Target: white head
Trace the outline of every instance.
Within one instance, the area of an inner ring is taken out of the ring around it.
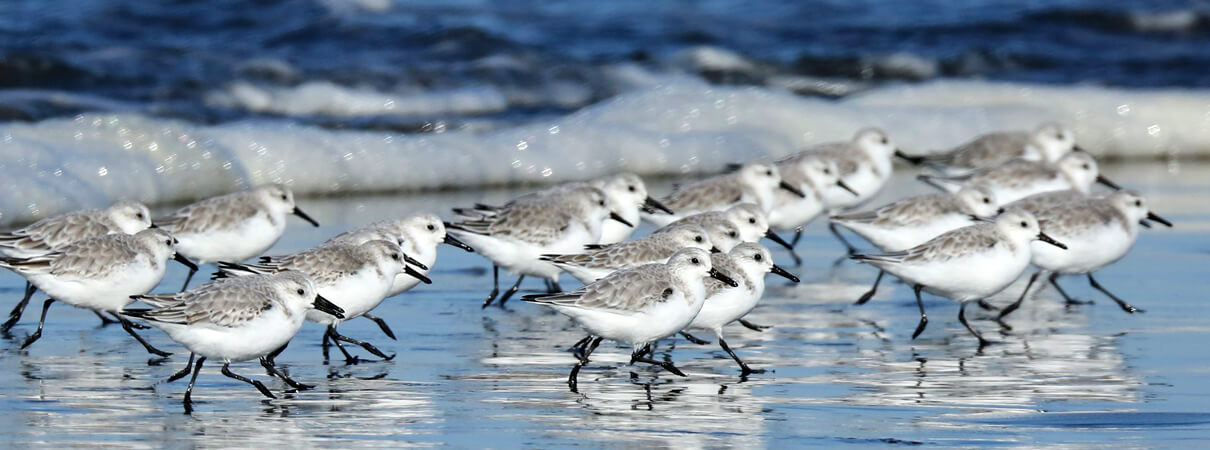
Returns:
[[[760,243],[746,242],[738,245],[728,252],[728,257],[746,274],[754,279],[763,277],[767,273],[774,272],[795,282],[800,281],[797,277],[775,265],[770,251]]]
[[[648,196],[647,190],[642,179],[632,173],[621,173],[616,175],[600,178],[593,181],[592,185],[602,190],[620,212],[622,208],[630,209],[642,207]]]
[[[179,242],[171,234],[164,230],[159,228],[150,228],[137,232],[132,236],[147,249],[152,252],[154,260],[164,262],[176,255],[176,246]]]
[[[1146,224],[1148,220],[1158,222],[1166,226],[1171,227],[1172,223],[1150,211],[1147,201],[1137,193],[1129,191],[1118,191],[1110,195],[1107,199],[1113,207],[1121,213],[1133,228],[1133,224],[1142,223]]]
[[[701,280],[708,276],[716,278],[735,288],[739,284],[727,274],[723,274],[713,268],[710,254],[704,250],[693,248],[687,248],[679,251],[672,256],[667,263],[676,278],[686,282],[701,284]],[[704,290],[704,285],[700,287]]]
[[[294,214],[307,221],[317,228],[319,225],[316,221],[304,213],[296,207],[294,197],[291,190],[284,185],[276,184],[261,185],[251,192],[260,202],[266,208],[275,216],[283,217],[287,214]]]
[[[317,294],[317,289],[312,280],[302,272],[290,270],[286,270],[278,273],[262,276],[271,282],[278,294],[276,299],[292,316],[302,318],[306,311],[310,309],[315,309],[328,314],[343,314],[343,310]]]
[[[365,259],[374,263],[385,276],[392,277],[402,271],[404,262],[403,253],[399,246],[396,242],[389,240],[372,240],[358,245],[358,250]]]
[[[617,220],[622,218],[610,209],[608,200],[604,192],[597,188],[589,186],[583,186],[572,189],[565,194],[571,201],[570,206],[571,212],[586,223],[598,238],[603,222],[610,219]]]
[[[437,245],[445,242],[447,235],[444,223],[440,218],[433,214],[427,213],[421,213],[398,221],[401,227],[401,234],[407,246],[418,250],[423,249],[435,249]]]
[[[725,211],[726,217],[738,228],[741,241],[748,242],[756,242],[767,235],[769,228],[767,216],[763,210],[757,205],[749,203],[742,203],[731,207]]]
[[[786,187],[783,183],[779,172],[775,165],[762,163],[750,163],[742,166],[735,174],[748,193],[753,195],[763,210],[769,210],[773,204],[773,190]],[[796,190],[798,188],[790,187]]]
[[[147,207],[139,202],[129,201],[120,201],[115,203],[106,209],[107,216],[113,224],[117,225],[122,232],[128,234],[133,234],[151,227],[151,216]]]
[[[957,199],[963,213],[980,217],[994,217],[1002,211],[993,193],[985,187],[980,185],[970,185],[953,194]]]
[[[1045,122],[1037,127],[1031,136],[1030,145],[1040,152],[1046,162],[1053,162],[1076,149],[1075,133],[1058,122]]]
[[[676,248],[695,248],[705,250],[713,249],[715,245],[707,231],[701,226],[693,224],[677,224],[671,226],[666,230],[659,233],[666,236],[661,239],[670,239]]]
[[[743,242],[739,228],[728,220],[714,220],[705,222],[702,226],[709,236],[714,248],[722,252],[728,251],[737,245]]]
[[[1100,178],[1098,165],[1095,159],[1090,154],[1080,151],[1073,151],[1059,159],[1056,164],[1059,170],[1063,175],[1071,184],[1073,188],[1086,194],[1090,192],[1092,185]]]
[[[797,167],[804,175],[810,185],[815,191],[814,195],[818,195],[818,191],[828,186],[837,184],[840,180],[840,173],[834,160],[808,156],[799,159]]]
[[[1039,240],[1067,249],[1064,245],[1056,242],[1048,236],[1041,232],[1040,226],[1034,215],[1020,208],[1012,208],[998,216],[995,221],[996,228],[1013,243],[1026,244],[1034,240]]]
[[[865,128],[858,131],[852,139],[852,144],[856,147],[864,151],[875,161],[885,161],[889,164],[896,150],[896,147],[884,130],[877,128]]]

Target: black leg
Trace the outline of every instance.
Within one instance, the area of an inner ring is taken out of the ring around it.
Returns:
[[[553,294],[562,292],[562,289],[558,282],[550,279],[550,284],[548,289],[548,293]]]
[[[396,356],[393,354],[389,356],[384,353],[370,343],[358,340],[339,334],[334,327],[330,327],[329,331],[332,335],[332,339],[339,345],[341,341],[357,345],[369,352],[385,360],[390,360]]]
[[[799,241],[803,233],[803,228],[798,226],[795,230],[795,234],[790,242],[790,247],[795,247]]]
[[[737,321],[744,327],[754,331],[762,332],[772,327],[773,326],[759,325],[741,318]]]
[[[730,356],[738,363],[741,368],[742,375],[746,375],[754,373],[764,373],[765,369],[752,369],[737,356],[720,335],[718,338],[720,345],[726,352]]]
[[[920,321],[912,336],[912,340],[916,338],[923,332],[927,325],[928,319],[924,309],[921,297],[921,292],[924,286],[922,285],[915,285],[913,288],[920,314]]]
[[[525,275],[520,275],[516,282],[501,296],[497,305],[502,307],[507,300],[518,291],[521,284],[525,277]]]
[[[998,311],[999,308],[989,303],[985,299],[981,299],[976,302],[982,309],[989,311]]]
[[[1129,304],[1119,298],[1101,286],[1093,277],[1090,272],[1087,277],[1092,287],[1100,291],[1108,296],[1123,309],[1126,313],[1143,313],[1144,311]]]
[[[94,314],[101,320],[101,326],[104,327],[116,323],[120,323],[120,321],[115,320],[108,317],[104,315],[99,311],[93,310]]]
[[[499,293],[499,269],[498,265],[493,264],[492,268],[493,272],[493,288],[485,301],[482,306],[482,308],[485,308],[491,304],[495,298]]]
[[[1064,298],[1067,306],[1074,305],[1092,304],[1095,302],[1089,301],[1083,301],[1075,300],[1065,292],[1057,282],[1058,273],[1052,273],[1048,278],[1050,283],[1060,294]]]
[[[275,358],[285,351],[289,344],[289,340],[285,344],[266,355],[265,358],[269,363],[275,366]]]
[[[180,292],[184,292],[187,288],[198,269],[194,268],[190,268],[185,281],[181,288]]]
[[[659,366],[672,373],[679,376],[686,377],[688,376],[676,367],[671,362],[663,361],[658,361],[645,356],[640,356],[639,351],[634,354],[632,354],[631,363],[640,362]]]
[[[259,359],[261,364],[270,375],[279,378],[292,388],[300,391],[314,388],[315,386],[297,382],[283,372],[276,368],[275,363],[266,356]]]
[[[798,267],[802,265],[802,260],[801,258],[794,249],[799,241],[802,235],[802,226],[795,229],[795,235],[790,242],[789,248],[787,250],[788,253],[792,258],[794,262],[794,267]]]
[[[581,339],[571,346],[568,350],[572,352],[578,359],[582,358],[586,346],[593,339],[593,335],[588,335]]]
[[[590,334],[587,339],[592,339],[591,342],[586,343],[586,347],[581,355],[577,355],[579,360],[576,365],[574,365],[568,376],[568,384],[571,392],[578,392],[578,373],[584,365],[589,362],[589,357],[604,339],[600,337],[596,337],[594,340]]]
[[[49,298],[44,302],[38,326],[35,332],[24,341],[20,348],[24,349],[26,348],[41,337],[47,312],[52,303],[56,300]]]
[[[708,344],[711,342],[696,337],[684,331],[679,332],[684,338],[693,343],[699,345],[703,345]]]
[[[857,254],[858,250],[848,242],[846,238],[842,235],[835,223],[829,223],[829,229],[834,236],[845,246],[849,255],[853,255]]]
[[[11,328],[18,322],[30,300],[37,289],[33,284],[27,281],[23,298],[14,308],[10,313],[9,319],[0,326],[0,332],[4,333],[8,333]]]
[[[376,323],[383,333],[393,340],[397,340],[395,335],[391,329],[388,325],[382,318],[368,314],[363,314],[362,316]]]
[[[973,329],[969,324],[966,319],[964,314],[967,302],[961,302],[959,313],[959,318],[960,322],[964,325],[967,330],[978,339],[979,343],[979,348],[981,349],[990,343],[986,340],[985,340],[980,333]]]
[[[855,303],[855,305],[862,305],[869,301],[876,293],[882,279],[885,274],[885,271],[880,270],[871,288],[860,297]]]
[[[258,380],[253,380],[234,373],[229,370],[229,363],[226,363],[222,366],[221,373],[226,376],[252,385],[265,396],[272,399],[276,399],[276,398],[263,383]]]
[[[326,364],[329,360],[329,352],[331,344],[329,332],[328,334],[326,329],[322,339],[321,345],[323,360]]]
[[[356,364],[360,361],[358,357],[352,355],[346,350],[341,342],[335,338],[335,331],[333,326],[329,325],[325,333],[324,339],[326,343],[330,339],[345,356],[346,364]],[[325,360],[327,359],[325,354]]]
[[[117,316],[124,330],[133,337],[141,344],[143,345],[148,352],[162,357],[170,356],[172,353],[160,350],[154,347],[144,340],[141,336],[137,334],[133,327],[133,323],[129,320],[119,316]]]
[[[184,407],[186,414],[190,414],[192,410],[191,394],[196,380],[203,366],[203,364],[206,359],[205,357],[199,357],[195,364],[192,375],[186,391],[183,398]]]
[[[1003,327],[1010,330],[1013,328],[1002,322],[1004,318],[1019,308],[1023,302],[1032,286],[1042,272],[1040,269],[1031,276],[1024,290],[1016,301],[1002,309],[996,320]]]
[[[189,359],[185,367],[180,370],[167,379],[166,382],[170,383],[182,378],[190,373],[193,367],[194,363],[195,354],[191,352]]]

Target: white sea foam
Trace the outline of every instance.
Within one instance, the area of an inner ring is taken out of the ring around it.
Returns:
[[[294,116],[303,115],[321,115],[345,117],[383,115],[401,115],[405,116],[453,114],[470,114],[502,111],[508,107],[509,102],[502,93],[491,87],[444,90],[410,94],[385,93],[368,89],[351,88],[324,81],[311,81],[297,86],[289,87],[262,86],[245,82],[232,83],[222,90],[209,93],[205,99],[209,105]]]
[[[299,194],[403,190],[581,179],[624,170],[641,174],[716,171],[729,162],[784,155],[811,143],[847,139],[856,129],[869,125],[882,126],[909,152],[953,145],[979,133],[997,129],[1030,129],[1042,120],[1061,120],[1077,130],[1080,145],[1100,154],[1147,157],[1210,153],[1210,90],[1128,90],[1093,87],[1062,87],[965,81],[937,81],[929,83],[878,88],[838,101],[798,97],[779,90],[709,86],[694,82],[681,82],[625,94],[558,119],[490,132],[453,132],[413,135],[373,131],[336,131],[278,121],[248,121],[212,126],[131,114],[86,114],[72,118],[0,125],[0,185],[7,195],[0,197],[0,223],[23,222],[73,208],[101,206],[121,197],[157,204],[195,199],[266,182],[286,182]]]

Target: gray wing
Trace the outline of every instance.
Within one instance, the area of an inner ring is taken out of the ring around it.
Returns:
[[[212,198],[188,205],[175,212],[170,216],[153,221],[158,226],[164,228],[173,233],[196,233],[219,229],[229,229],[244,221],[263,213],[251,203],[242,199],[247,193],[241,192]]]
[[[141,296],[134,297],[156,307],[146,311],[136,311],[130,315],[161,322],[192,325],[206,323],[224,327],[236,327],[255,318],[265,311],[273,307],[276,293],[270,284],[254,278],[232,278],[222,279],[184,293]]]
[[[998,132],[983,135],[936,157],[930,156],[926,157],[926,161],[962,168],[987,168],[994,167],[1015,158],[1022,157],[1030,139],[1029,132]]]
[[[570,227],[575,219],[571,214],[558,210],[553,210],[540,203],[535,202],[516,205],[499,211],[494,216],[454,223],[451,228],[477,234],[506,237],[510,237],[527,242],[545,245],[558,239],[566,229]]]
[[[1056,175],[1056,170],[1046,163],[1015,159],[994,168],[977,174],[970,177],[967,182],[971,184],[980,184],[1018,188],[1025,187],[1038,180],[1051,178]]]
[[[692,211],[713,210],[739,202],[742,198],[743,192],[739,184],[732,181],[733,175],[728,174],[709,178],[686,185],[676,190],[662,201],[667,206],[675,211]]]
[[[318,285],[324,285],[333,283],[342,277],[355,273],[371,262],[358,258],[357,247],[347,244],[330,244],[310,249],[290,255],[273,258],[267,262],[260,264],[248,264],[242,265],[260,273],[275,273],[287,270],[295,270],[308,275]]]
[[[117,229],[107,219],[102,217],[102,210],[86,210],[41,220],[24,228],[0,234],[0,246],[29,250],[52,251],[82,239],[108,234]]]
[[[791,158],[801,158],[810,155],[816,156],[822,159],[829,160],[835,163],[841,177],[847,176],[857,172],[858,168],[859,158],[851,148],[850,144],[846,142],[834,142],[821,144],[807,148]]]
[[[957,204],[953,201],[952,194],[939,194],[922,195],[897,201],[870,211],[839,215],[833,218],[843,221],[855,223],[866,223],[881,226],[908,226],[926,223],[939,216],[957,211]]]
[[[129,263],[137,258],[139,245],[132,236],[123,234],[115,234],[96,237],[75,242],[48,256],[49,260],[32,258],[28,261],[47,261],[49,273],[59,276],[89,278],[100,277]]]
[[[571,292],[546,296],[526,296],[527,301],[565,306],[572,306],[596,309],[611,310],[622,313],[633,313],[652,305],[666,300],[672,295],[674,286],[671,275],[664,264],[651,264],[616,272],[602,279]]]
[[[632,241],[609,245],[600,249],[572,255],[552,255],[542,258],[553,262],[593,268],[612,268],[625,266],[624,262],[649,262],[667,258],[680,249],[661,236],[652,235]]]
[[[998,233],[993,224],[984,223],[956,229],[942,234],[916,247],[904,251],[887,253],[875,255],[856,255],[854,259],[879,263],[941,262],[970,253],[981,248],[991,248],[1002,242],[998,237]]]

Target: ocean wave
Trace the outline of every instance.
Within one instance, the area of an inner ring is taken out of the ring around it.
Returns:
[[[1210,127],[1205,126],[1210,90],[1133,90],[1083,86],[1072,87],[948,80],[874,88],[840,100],[805,98],[779,90],[747,87],[722,87],[684,80],[622,95],[556,119],[485,132],[454,131],[408,135],[391,132],[331,130],[292,122],[259,120],[210,125],[131,114],[82,114],[77,117],[0,125],[0,184],[9,194],[0,199],[0,223],[14,224],[75,208],[99,206],[123,198],[161,204],[181,202],[270,182],[286,183],[301,195],[401,191],[567,181],[625,170],[645,175],[689,174],[717,171],[730,162],[782,156],[811,143],[847,139],[859,127],[874,125],[885,128],[903,149],[915,152],[954,145],[978,133],[1000,129],[1027,129],[1044,120],[1063,120],[1078,132],[1080,145],[1102,155],[1148,157],[1210,154]]]
[[[1091,27],[1105,30],[1163,34],[1181,34],[1210,32],[1210,11],[1202,9],[1179,9],[1156,11],[1142,11],[1099,9],[1076,9],[1060,8],[1039,11],[1028,15],[1029,19],[1057,22]]]

